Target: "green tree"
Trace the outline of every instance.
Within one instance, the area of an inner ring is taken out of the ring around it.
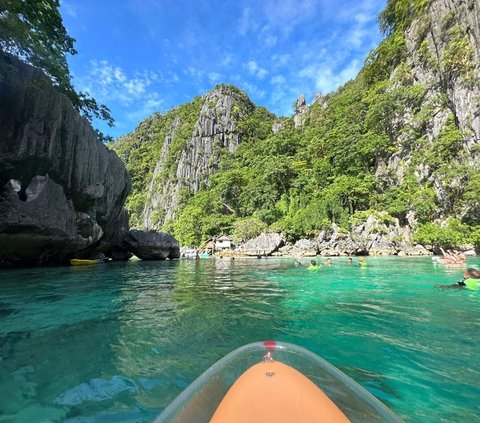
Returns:
[[[437,223],[427,223],[420,225],[414,236],[414,241],[426,245],[432,245],[447,248],[457,247],[466,243],[471,242],[477,243],[478,239],[472,239],[474,234],[475,236],[479,233],[471,230],[473,229],[467,225],[463,224],[457,219],[451,218],[446,223],[441,225]]]
[[[230,233],[234,216],[229,215],[220,199],[212,191],[199,191],[195,196],[191,198],[173,225],[174,229],[174,235],[182,245],[196,245],[198,246],[207,241],[210,237],[224,233]]]
[[[76,110],[84,114],[90,121],[94,118],[105,120],[111,127],[114,122],[109,110],[105,105],[98,104],[96,100],[83,92],[76,92],[72,85],[66,57],[67,54],[75,55],[77,53],[74,47],[75,40],[66,33],[59,9],[59,0],[2,0],[0,7],[0,47],[3,52],[10,54],[29,64],[42,69],[52,81],[71,101]]]
[[[236,243],[243,242],[256,237],[267,230],[267,225],[262,221],[253,217],[249,217],[251,218],[240,219],[235,222],[233,226],[233,239]]]

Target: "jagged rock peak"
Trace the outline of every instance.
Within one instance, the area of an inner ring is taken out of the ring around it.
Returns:
[[[317,104],[322,108],[326,108],[327,106],[327,102],[325,98],[322,93],[318,92],[319,93],[316,93],[312,102],[312,105]]]
[[[308,113],[309,107],[306,102],[306,100],[304,94],[301,94],[296,101],[294,105],[294,116],[293,116],[295,127],[302,126],[303,126],[305,122],[306,114]]]
[[[303,126],[305,124],[306,118],[311,106],[318,104],[321,108],[325,109],[327,107],[327,103],[325,97],[321,93],[317,93],[314,98],[311,105],[307,104],[304,94],[300,95],[294,104],[294,114],[293,116],[295,127]]]
[[[295,113],[303,112],[302,111],[306,108],[304,107],[308,107],[306,101],[304,94],[300,94],[298,98],[295,103]]]
[[[198,119],[193,132],[193,137],[201,137],[196,140],[201,140],[205,137],[211,137],[220,134],[234,133],[237,128],[237,122],[243,118],[245,114],[252,110],[254,106],[244,92],[232,85],[221,84],[217,86],[213,89],[205,94],[203,98],[203,102]],[[231,152],[236,149],[238,142],[238,136],[234,141],[229,137],[222,137],[221,141],[222,147],[226,147]]]
[[[209,177],[216,172],[222,155],[226,153],[232,153],[237,149],[240,142],[239,122],[252,112],[256,108],[245,93],[233,85],[222,84],[217,86],[202,97],[197,119],[192,122],[190,134],[187,133],[188,129],[180,116],[172,123],[164,139],[161,151],[151,180],[149,184],[148,193],[143,213],[143,227],[148,229],[160,227],[168,219],[172,219],[176,214],[182,200],[185,196],[194,194],[204,185],[208,185]],[[174,140],[177,149],[177,153],[172,152],[171,146]],[[176,154],[174,167],[171,166],[173,154]],[[163,215],[158,213],[158,209],[164,211]],[[181,126],[184,130],[177,130]]]

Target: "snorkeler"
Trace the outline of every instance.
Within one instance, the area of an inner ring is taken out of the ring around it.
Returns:
[[[480,290],[480,270],[473,268],[469,268],[465,270],[463,276],[463,280],[451,285],[441,285],[438,287],[445,288],[451,288],[455,289],[464,288],[464,287],[470,290]]]
[[[461,287],[466,287],[467,289],[476,290],[480,289],[480,271],[477,269],[473,268],[469,268],[463,274],[464,278],[463,280],[458,282],[457,284]]]
[[[307,269],[310,271],[315,270],[320,270],[321,266],[317,264],[315,260],[311,260],[310,264]]]
[[[358,261],[358,266],[362,267],[366,267],[367,265],[367,263],[364,257],[360,257]]]

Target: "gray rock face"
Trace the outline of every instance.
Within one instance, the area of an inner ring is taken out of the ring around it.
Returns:
[[[338,226],[333,223],[330,228],[321,232],[317,238],[319,252],[323,256],[337,256],[361,254],[365,252],[365,247],[364,243],[358,241],[358,235],[342,232]]]
[[[324,96],[320,93],[316,93],[311,105],[308,105],[305,98],[303,94],[299,96],[294,105],[294,111],[293,118],[295,127],[303,126],[304,125],[311,106],[318,104],[321,109],[326,109],[328,105],[326,100]]]
[[[454,0],[432,0],[429,5],[424,16],[416,19],[406,33],[407,59],[407,69],[414,85],[427,87],[421,106],[421,110],[431,110],[427,126],[424,130],[426,140],[433,143],[452,116],[455,123],[462,132],[462,147],[452,160],[453,165],[465,165],[480,171],[480,2],[473,0],[462,1]],[[438,201],[443,206],[437,211],[440,218],[455,211],[455,199],[448,192],[452,185],[457,185],[461,191],[465,185],[465,179],[460,176],[451,180],[446,179],[436,173],[433,167],[412,160],[413,152],[408,146],[407,134],[399,134],[397,141],[400,150],[388,158],[386,162],[378,167],[377,176],[391,184],[402,184],[407,168],[413,169],[419,182],[432,182]],[[407,111],[403,116],[399,116],[394,124],[399,128],[410,125],[414,128],[419,128],[411,112]],[[477,217],[480,209],[477,204],[464,204],[461,209],[462,217]]]
[[[306,100],[303,94],[301,94],[295,103],[293,119],[294,119],[294,123],[295,127],[303,126],[305,122],[306,116],[308,113],[309,107],[306,102]]]
[[[284,256],[282,255],[294,256],[307,257],[316,256],[318,253],[318,243],[316,240],[306,239],[300,239],[293,244],[289,243],[281,247],[275,255]]]
[[[144,227],[148,229],[159,227],[167,220],[176,216],[176,211],[182,196],[182,190],[194,195],[202,185],[208,185],[209,177],[217,171],[222,152],[234,153],[240,142],[240,138],[237,126],[239,121],[248,113],[246,99],[239,99],[229,91],[229,88],[220,87],[211,91],[205,95],[198,120],[195,124],[192,134],[180,154],[174,177],[163,178],[161,186],[156,182],[167,167],[166,159],[177,129],[180,124],[179,118],[173,122],[164,140],[163,147],[151,181],[149,187],[148,200],[143,213]],[[163,218],[154,220],[153,215],[158,208],[165,211]]]
[[[401,251],[397,254],[401,255],[412,256],[429,256],[433,255],[432,251],[427,250],[424,246],[420,245],[415,245],[405,249],[404,251]]]
[[[180,258],[180,248],[176,239],[168,233],[160,233],[153,231],[147,231],[131,230],[126,236],[125,240],[127,248],[137,256],[143,260],[160,260]]]
[[[133,254],[128,250],[125,239],[129,229],[129,216],[127,211],[124,208],[116,220],[111,222],[107,225],[106,230],[113,235],[108,238],[103,238],[96,249],[105,253],[106,255],[114,260],[127,260],[132,257]]]
[[[370,255],[375,256],[396,255],[401,253],[403,255],[430,255],[433,253],[420,245],[413,246],[412,241],[412,229],[408,226],[400,226],[398,219],[391,218],[385,213],[377,212],[375,215],[371,214],[364,219],[356,222],[352,227],[350,232],[343,231],[335,224],[320,233],[315,241],[302,240],[302,246],[312,245],[316,245],[319,254],[323,256]],[[295,255],[302,251],[294,247],[290,247],[286,253]],[[313,248],[308,252],[313,253]]]
[[[272,131],[273,133],[277,133],[283,130],[284,128],[284,126],[283,122],[279,121],[277,121],[273,123],[272,127]]]
[[[266,255],[266,256],[271,255],[284,245],[285,241],[281,235],[277,233],[263,233],[256,238],[248,241],[243,245],[236,250],[236,254],[237,253],[241,255],[251,256]]]
[[[97,138],[91,125],[75,111],[68,99],[57,91],[40,71],[9,56],[0,55],[0,177],[0,262],[33,263],[60,262],[70,254],[83,254],[94,249],[101,239],[107,247],[118,228],[125,225],[122,208],[130,187],[130,179],[123,164],[114,152],[107,149]]]
[[[316,241],[307,239],[300,239],[295,243],[291,252],[295,255],[314,256],[317,254],[318,250],[318,244]]]

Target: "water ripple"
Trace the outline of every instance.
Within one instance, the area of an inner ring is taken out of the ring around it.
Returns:
[[[233,349],[243,344],[264,339],[277,339],[297,343],[323,356],[384,401],[406,420],[424,423],[470,421],[479,420],[480,372],[475,364],[480,342],[480,293],[437,289],[435,285],[452,283],[459,278],[456,272],[433,266],[430,259],[370,258],[368,269],[362,270],[336,258],[333,266],[316,274],[293,266],[293,260],[283,259],[255,260],[199,260],[123,263],[80,269],[67,268],[27,269],[3,272],[0,279],[0,390],[2,394],[2,415],[18,421],[34,421],[35,412],[46,421],[101,421],[105,419],[148,421],[208,366]]]

